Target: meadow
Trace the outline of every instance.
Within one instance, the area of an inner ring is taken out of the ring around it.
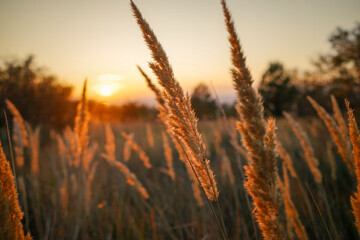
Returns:
[[[312,99],[307,99],[318,113],[318,117],[297,118],[290,113],[283,112],[284,117],[276,119],[264,117],[261,97],[252,86],[252,77],[246,66],[244,55],[225,2],[222,2],[232,55],[232,75],[238,98],[237,118],[229,118],[220,114],[217,119],[209,121],[198,121],[187,96],[175,78],[165,53],[152,30],[132,1],[132,10],[154,59],[149,65],[158,79],[158,84],[151,80],[140,67],[146,83],[154,93],[158,103],[159,117],[158,121],[125,123],[98,121],[88,110],[85,80],[82,98],[77,107],[77,114],[72,127],[68,126],[62,131],[44,131],[41,126],[30,126],[11,102],[7,101],[7,128],[0,130],[0,137],[4,153],[0,154],[1,165],[0,204],[1,216],[0,236],[5,239],[23,239],[27,232],[35,239],[359,239],[358,233],[360,216],[357,183],[360,177],[359,160],[360,152],[359,133],[350,103],[347,113],[341,113],[334,97],[328,96],[334,112],[328,113]],[[16,205],[21,205],[22,217]],[[18,197],[10,191],[18,191]]]

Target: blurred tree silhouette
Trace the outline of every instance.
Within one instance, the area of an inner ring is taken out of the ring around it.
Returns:
[[[125,103],[121,106],[111,105],[105,105],[101,103],[94,101],[89,101],[89,110],[93,117],[99,120],[104,121],[120,121],[124,122],[129,121],[144,120],[148,121],[157,119],[157,111],[155,107],[151,107],[135,102],[131,102]]]
[[[341,28],[337,28],[331,35],[329,38],[331,49],[328,53],[320,55],[318,59],[314,63],[316,70],[313,74],[312,78],[316,79],[317,82],[325,82],[323,89],[326,95],[332,94],[340,101],[340,105],[344,109],[343,99],[347,98],[355,105],[360,106],[360,94],[359,96],[360,88],[360,22],[353,29],[349,30],[345,30]]]
[[[330,100],[330,95],[333,94],[337,99],[341,108],[345,110],[344,101],[345,97],[350,100],[354,107],[360,106],[360,24],[357,24],[352,30],[346,30],[339,28],[334,31],[329,38],[331,48],[328,53],[320,55],[317,60],[313,62],[316,71],[306,72],[300,77],[293,73],[285,69],[281,63],[275,62],[271,63],[263,75],[259,87],[259,91],[263,97],[265,112],[276,116],[281,116],[283,111],[288,111],[295,110],[300,116],[317,114],[306,99],[306,96],[310,96],[327,109],[331,111]]]
[[[216,116],[216,112],[217,108],[215,100],[211,97],[211,94],[209,89],[208,86],[203,83],[201,83],[197,86],[196,86],[191,96],[191,101],[192,105],[197,117],[200,119],[214,119]]]
[[[40,124],[47,127],[63,128],[66,125],[71,122],[75,114],[75,107],[76,103],[69,101],[72,89],[72,87],[60,85],[55,77],[50,75],[43,75],[41,70],[34,67],[34,57],[30,56],[21,63],[15,61],[5,63],[5,67],[0,69],[0,106],[3,110],[5,106],[4,100],[9,99],[18,108],[24,119],[34,125]]]
[[[281,63],[277,62],[273,62],[269,64],[267,69],[263,75],[259,87],[259,91],[263,97],[263,101],[265,113],[275,116],[281,116],[283,111],[289,111],[293,106],[299,94],[299,90],[295,86],[293,83],[295,76],[288,71],[286,71]]]
[[[354,29],[350,30],[346,30],[339,28],[332,34],[329,40],[334,51],[334,53],[328,55],[330,62],[335,68],[338,67],[345,68],[351,71],[353,70],[358,79],[360,75],[360,22]]]

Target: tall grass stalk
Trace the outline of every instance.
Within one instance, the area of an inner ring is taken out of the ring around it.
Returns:
[[[20,113],[13,103],[7,99],[5,100],[7,107],[13,116],[13,122],[12,137],[14,145],[15,156],[16,164],[19,168],[24,166],[24,148],[28,146],[29,143],[28,138],[28,134],[26,129],[25,122]]]
[[[294,133],[298,139],[303,150],[304,150],[305,158],[307,164],[313,176],[315,181],[318,185],[322,183],[322,175],[319,169],[319,162],[317,158],[315,156],[313,148],[309,139],[306,133],[294,118],[289,114],[285,112],[282,114],[287,118],[288,122]]]
[[[182,146],[187,153],[189,163],[190,163],[208,200],[215,201],[218,207],[219,213],[221,216],[221,210],[218,203],[218,197],[219,193],[216,184],[214,175],[210,167],[210,163],[206,156],[206,148],[197,126],[197,119],[191,105],[190,98],[187,94],[185,95],[180,85],[175,79],[173,71],[166,54],[149,25],[144,19],[135,4],[131,0],[131,5],[133,12],[138,24],[140,27],[144,38],[152,54],[153,61],[148,64],[158,78],[159,84],[163,87],[162,97],[165,101],[166,106],[168,110],[167,121],[171,127],[171,129],[178,138]],[[224,223],[223,226],[219,226],[222,232],[223,238],[227,238]]]
[[[153,167],[152,166],[150,162],[150,159],[145,152],[129,135],[124,132],[122,132],[122,136],[126,139],[126,142],[128,142],[133,150],[137,153],[140,159],[143,163],[145,167],[149,169]]]
[[[356,174],[357,186],[356,192],[354,194],[351,198],[351,203],[353,215],[355,216],[355,224],[360,235],[360,134],[355,117],[353,111],[350,107],[350,105],[348,101],[346,101],[346,104],[349,121],[348,125],[349,129],[349,133],[353,149],[352,150],[354,161],[355,170]]]
[[[315,155],[314,150],[308,137],[306,133],[298,123],[296,120],[291,117],[288,113],[284,112],[283,114],[287,119],[292,129],[299,141],[301,146],[304,151],[306,161],[317,185],[320,195],[322,202],[324,203],[333,234],[337,237],[338,235],[336,227],[329,204],[327,200],[327,195],[324,188],[323,183],[321,170],[320,172],[319,167],[319,162]]]
[[[23,214],[20,208],[17,190],[15,186],[15,180],[11,170],[9,162],[7,160],[2,148],[1,141],[0,144],[0,239],[9,239],[28,240],[32,239],[29,232],[25,237],[21,220],[23,218]]]
[[[246,149],[247,153],[248,166],[245,167],[245,174],[248,178],[244,186],[253,198],[255,207],[254,214],[265,239],[282,239],[282,226],[278,218],[279,204],[277,178],[277,169],[276,165],[274,135],[275,123],[272,119],[266,124],[264,119],[261,98],[252,86],[253,80],[251,75],[246,65],[245,58],[230,14],[225,1],[222,0],[223,11],[225,18],[225,22],[229,35],[229,39],[231,51],[232,63],[233,66],[231,70],[233,79],[233,83],[237,93],[237,110],[239,117],[238,128],[242,135],[242,142]]]
[[[281,193],[284,201],[285,209],[286,214],[290,221],[291,222],[287,222],[287,224],[291,224],[294,229],[296,234],[298,238],[302,240],[306,240],[308,239],[307,234],[303,225],[300,219],[299,214],[294,203],[293,202],[291,198],[290,183],[287,171],[287,165],[284,163],[282,164],[283,168],[283,175],[284,181],[283,183],[279,176],[278,177],[278,182]]]
[[[166,128],[166,132],[168,133],[172,140],[179,155],[179,159],[185,164],[188,175],[192,186],[194,197],[196,199],[198,206],[203,206],[203,201],[201,196],[201,192],[199,188],[199,184],[192,169],[182,148],[179,140],[176,135],[172,130],[172,128],[167,119],[169,112],[165,103],[165,101],[162,96],[162,92],[154,85],[152,81],[148,76],[142,69],[141,67],[137,66],[140,72],[144,78],[148,86],[153,92],[155,94],[156,100],[159,105],[156,107],[159,112],[158,116],[164,124]]]
[[[332,103],[335,115],[334,116],[336,120],[327,113],[325,109],[318,104],[315,100],[308,96],[307,98],[321,119],[322,119],[329,131],[340,155],[345,163],[350,173],[354,175],[353,161],[351,157],[351,152],[349,144],[349,139],[346,133],[347,130],[346,125],[344,127],[344,121],[336,101],[332,95]]]

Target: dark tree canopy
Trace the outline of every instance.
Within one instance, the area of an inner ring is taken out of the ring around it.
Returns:
[[[191,96],[191,102],[194,110],[198,118],[202,119],[204,118],[209,119],[213,119],[217,116],[216,115],[217,108],[215,100],[211,97],[211,94],[209,89],[208,86],[203,83],[200,83],[194,90],[192,95]]]
[[[263,97],[263,101],[265,112],[274,116],[281,116],[283,111],[289,111],[294,104],[299,93],[297,89],[293,83],[294,79],[293,80],[294,76],[284,69],[284,67],[281,63],[277,62],[273,62],[269,64],[267,69],[263,75],[259,87],[259,91]]]
[[[57,128],[61,128],[68,124],[75,114],[75,110],[74,103],[70,102],[69,98],[71,94],[72,87],[60,85],[57,81],[56,77],[49,75],[44,75],[41,70],[36,68],[34,65],[34,57],[30,56],[22,62],[13,62],[5,63],[4,67],[0,69],[0,106],[3,110],[5,106],[4,101],[8,98],[17,107],[24,119],[34,125],[40,124]]]

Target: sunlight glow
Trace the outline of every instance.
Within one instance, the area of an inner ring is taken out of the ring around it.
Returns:
[[[125,78],[117,74],[102,74],[98,76],[98,81],[100,82],[96,85],[94,87],[95,92],[102,96],[103,97],[107,97],[112,95],[119,90],[125,86],[119,82]]]
[[[100,95],[104,96],[108,96],[112,95],[115,91],[115,90],[112,84],[105,84],[98,86],[97,91]]]

